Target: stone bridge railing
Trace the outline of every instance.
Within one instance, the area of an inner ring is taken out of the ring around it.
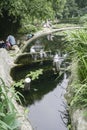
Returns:
[[[26,52],[28,48],[28,47],[30,44],[32,42],[37,39],[47,35],[52,34],[58,32],[70,30],[72,30],[79,29],[77,30],[82,29],[86,28],[87,27],[82,27],[78,26],[80,27],[68,27],[55,29],[50,29],[45,31],[41,31],[41,32],[34,36],[30,39],[26,41],[22,49],[22,53]]]
[[[22,64],[26,65],[31,63],[34,62],[39,62],[47,60],[53,60],[53,55],[52,57],[51,51],[42,51],[44,52],[40,52],[30,53],[31,52],[27,53],[23,53],[17,56],[17,57],[14,62],[16,64]]]
[[[26,42],[24,46],[23,45],[23,49],[22,47],[21,50],[20,54],[16,56],[15,62],[16,64],[20,64],[23,63],[24,64],[29,63],[34,59],[32,59],[32,54],[30,53],[26,53],[29,46],[31,42],[39,38],[50,34],[53,33],[62,31],[76,29],[82,29],[86,27],[67,27],[65,28],[54,29],[47,31],[43,32],[43,31],[37,35],[36,35],[32,38],[27,41]],[[40,55],[40,51],[38,54],[38,52],[34,54],[33,55]],[[39,57],[41,56],[36,56]],[[47,58],[46,56],[45,58]]]

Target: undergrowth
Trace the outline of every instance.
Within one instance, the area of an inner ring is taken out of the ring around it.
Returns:
[[[76,72],[78,73],[74,72],[74,73],[72,81],[70,86],[72,91],[72,96],[70,104],[70,106],[78,108],[86,108],[87,106],[87,30],[79,30],[75,31],[72,31],[70,34],[70,32],[66,34],[66,38],[68,42],[68,44],[67,48],[69,52],[73,52],[71,54],[71,58],[74,59],[76,59],[75,63],[76,61],[77,63],[77,68],[76,68],[77,70],[74,69],[74,71],[78,71]],[[72,72],[70,73],[73,73],[73,70]],[[74,78],[77,77],[79,78]]]
[[[0,79],[0,130],[18,130],[19,124],[18,120],[17,119],[17,111],[13,103],[13,100],[18,97],[17,93],[15,93],[13,88],[8,88],[5,84],[1,78]]]

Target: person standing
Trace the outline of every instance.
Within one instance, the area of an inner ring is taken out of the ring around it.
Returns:
[[[53,62],[53,66],[54,66],[56,71],[59,71],[60,67],[60,57],[57,53],[54,55]]]

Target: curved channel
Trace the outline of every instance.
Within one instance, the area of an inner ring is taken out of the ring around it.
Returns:
[[[66,101],[64,97],[64,95],[66,92],[66,88],[68,84],[68,79],[66,75],[66,73],[65,73],[63,78],[57,85],[56,83],[56,87],[52,90],[45,94],[44,94],[40,100],[36,100],[32,103],[34,104],[28,105],[29,112],[28,115],[28,117],[34,129],[35,130],[67,130],[67,128],[65,124],[63,123],[66,122],[67,124],[67,119],[62,117],[65,115],[62,114],[65,110],[66,112],[65,107]],[[44,87],[47,87],[51,85],[53,85],[55,84],[52,84],[52,81],[51,84],[47,82],[47,86]],[[39,92],[37,91],[39,90],[34,88],[35,93]],[[42,82],[41,86],[43,84]]]

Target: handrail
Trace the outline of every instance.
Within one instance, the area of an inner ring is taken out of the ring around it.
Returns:
[[[37,35],[33,36],[32,38],[25,42],[25,44],[22,49],[22,53],[26,52],[26,49],[31,42],[39,38],[53,33],[67,30],[78,29],[83,29],[87,28],[87,27],[83,27],[77,26],[79,27],[70,27],[62,28],[54,29],[50,29],[47,31],[43,31]]]

